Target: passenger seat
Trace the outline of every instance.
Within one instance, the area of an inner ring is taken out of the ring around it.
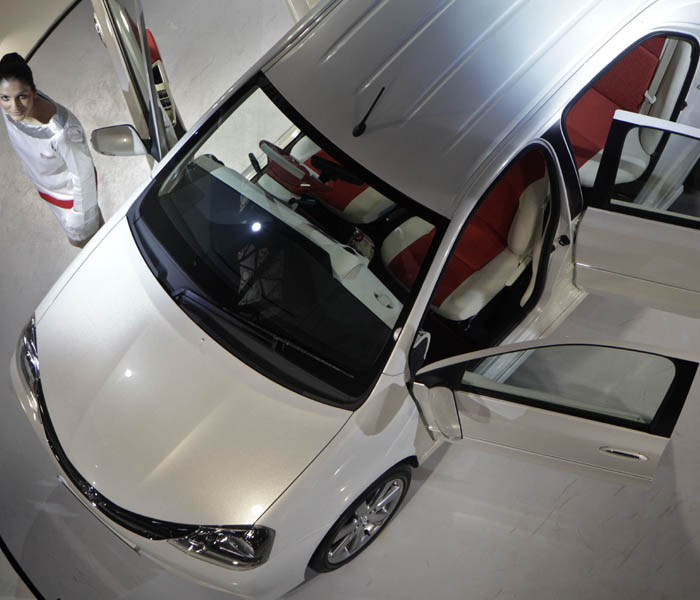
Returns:
[[[322,184],[319,180],[314,182],[313,189],[308,188],[319,201],[329,210],[344,220],[354,224],[365,224],[373,222],[393,208],[396,204],[363,182],[354,183],[340,177],[331,179]],[[318,178],[323,170],[314,164],[314,157],[341,166],[332,157],[322,150],[307,137],[304,137],[291,148],[291,156],[304,165],[309,173]],[[304,190],[283,182],[284,178],[276,177],[276,170],[270,170],[269,174],[263,175],[257,183],[277,197],[287,202],[300,195]]]

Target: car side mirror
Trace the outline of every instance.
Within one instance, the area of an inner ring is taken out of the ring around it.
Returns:
[[[420,330],[418,333],[414,341],[414,343],[409,353],[408,360],[409,371],[412,379],[424,363],[429,348],[431,337],[429,332]]]
[[[412,390],[413,397],[420,407],[426,424],[434,439],[456,440],[462,437],[461,426],[455,402],[454,394],[451,389],[439,385],[431,388],[421,383],[414,383]]]
[[[124,156],[149,155],[143,141],[139,136],[133,126],[126,124],[99,128],[92,131],[91,138],[91,143],[94,149],[99,153],[112,156]]]

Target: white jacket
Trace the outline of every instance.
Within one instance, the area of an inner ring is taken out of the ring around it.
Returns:
[[[32,125],[14,121],[3,111],[10,140],[26,173],[39,191],[61,201],[73,201],[72,209],[51,206],[70,238],[77,240],[85,239],[97,229],[98,214],[97,191],[94,166],[83,128],[77,118],[66,108],[39,92],[41,96],[50,101],[56,108],[56,113],[46,125]]]

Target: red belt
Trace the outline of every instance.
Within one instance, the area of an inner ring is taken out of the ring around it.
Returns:
[[[37,190],[40,196],[46,201],[60,208],[69,209],[73,208],[74,204],[74,200],[60,200],[53,197],[48,194],[42,192]],[[95,175],[96,184],[97,186],[97,174],[95,169],[94,171]]]
[[[74,200],[60,200],[53,197],[48,194],[38,191],[39,195],[46,201],[58,207],[65,209],[71,209],[74,204]]]

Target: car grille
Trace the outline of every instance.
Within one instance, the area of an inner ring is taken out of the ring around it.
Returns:
[[[140,536],[153,540],[161,540],[184,537],[190,535],[197,529],[197,525],[186,525],[164,521],[140,515],[122,508],[109,500],[93,487],[88,481],[84,479],[70,461],[61,446],[50,418],[41,386],[39,381],[38,403],[42,422],[47,441],[58,463],[72,483],[89,502],[94,507],[115,523],[128,530]]]

